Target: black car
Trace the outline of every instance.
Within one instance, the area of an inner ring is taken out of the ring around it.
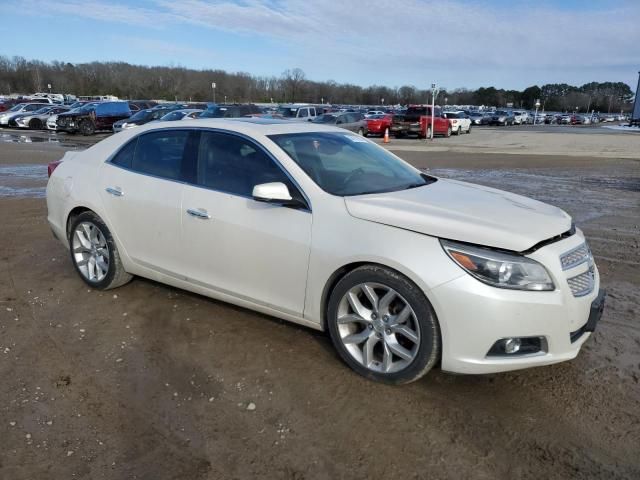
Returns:
[[[253,104],[209,104],[206,109],[198,118],[235,118],[259,114],[262,114],[262,110],[257,106]]]
[[[171,111],[179,109],[185,108],[183,104],[164,104],[160,105],[157,105],[152,108],[141,110],[134,114],[128,118],[120,120],[114,123],[112,129],[114,133],[126,129],[142,125],[161,118],[163,116]]]

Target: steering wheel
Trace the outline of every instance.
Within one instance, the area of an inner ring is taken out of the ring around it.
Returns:
[[[366,173],[365,172],[361,167],[360,169],[360,167],[350,173],[344,180],[342,184],[342,188],[348,185],[353,179]]]

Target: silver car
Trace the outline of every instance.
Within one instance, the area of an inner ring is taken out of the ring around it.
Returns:
[[[51,116],[64,112],[69,111],[69,107],[61,106],[47,106],[35,111],[31,114],[20,116],[16,118],[16,123],[19,128],[32,129],[45,129],[47,121]]]
[[[5,127],[10,126],[14,126],[15,121],[15,117],[33,112],[47,106],[50,106],[50,104],[36,103],[22,103],[16,105],[9,110],[0,114],[0,126]]]

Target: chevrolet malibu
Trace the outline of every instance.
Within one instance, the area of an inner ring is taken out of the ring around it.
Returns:
[[[605,305],[598,272],[582,232],[573,226],[570,216],[555,207],[500,190],[427,175],[363,137],[333,126],[250,118],[244,119],[211,119],[151,124],[116,134],[82,152],[70,152],[51,166],[47,191],[48,221],[55,235],[69,250],[72,264],[82,280],[94,288],[104,290],[122,286],[137,275],[328,332],[340,357],[355,371],[370,379],[395,384],[417,380],[437,364],[445,371],[472,374],[491,373],[552,364],[574,358],[593,331]]]

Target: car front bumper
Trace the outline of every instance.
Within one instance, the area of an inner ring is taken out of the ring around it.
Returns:
[[[575,358],[584,342],[589,338],[601,316],[604,303],[604,290],[600,290],[598,271],[594,264],[582,264],[563,272],[558,259],[562,254],[585,243],[581,234],[577,234],[564,240],[544,247],[528,256],[543,263],[553,278],[557,290],[544,292],[511,290],[496,288],[485,284],[468,275],[457,278],[437,287],[431,291],[429,297],[438,316],[442,334],[442,369],[451,372],[469,374],[487,374],[553,364]],[[542,348],[539,352],[493,355],[489,352],[496,342],[508,338],[540,338]],[[569,286],[569,278],[592,271],[593,284],[590,293],[575,297]]]

